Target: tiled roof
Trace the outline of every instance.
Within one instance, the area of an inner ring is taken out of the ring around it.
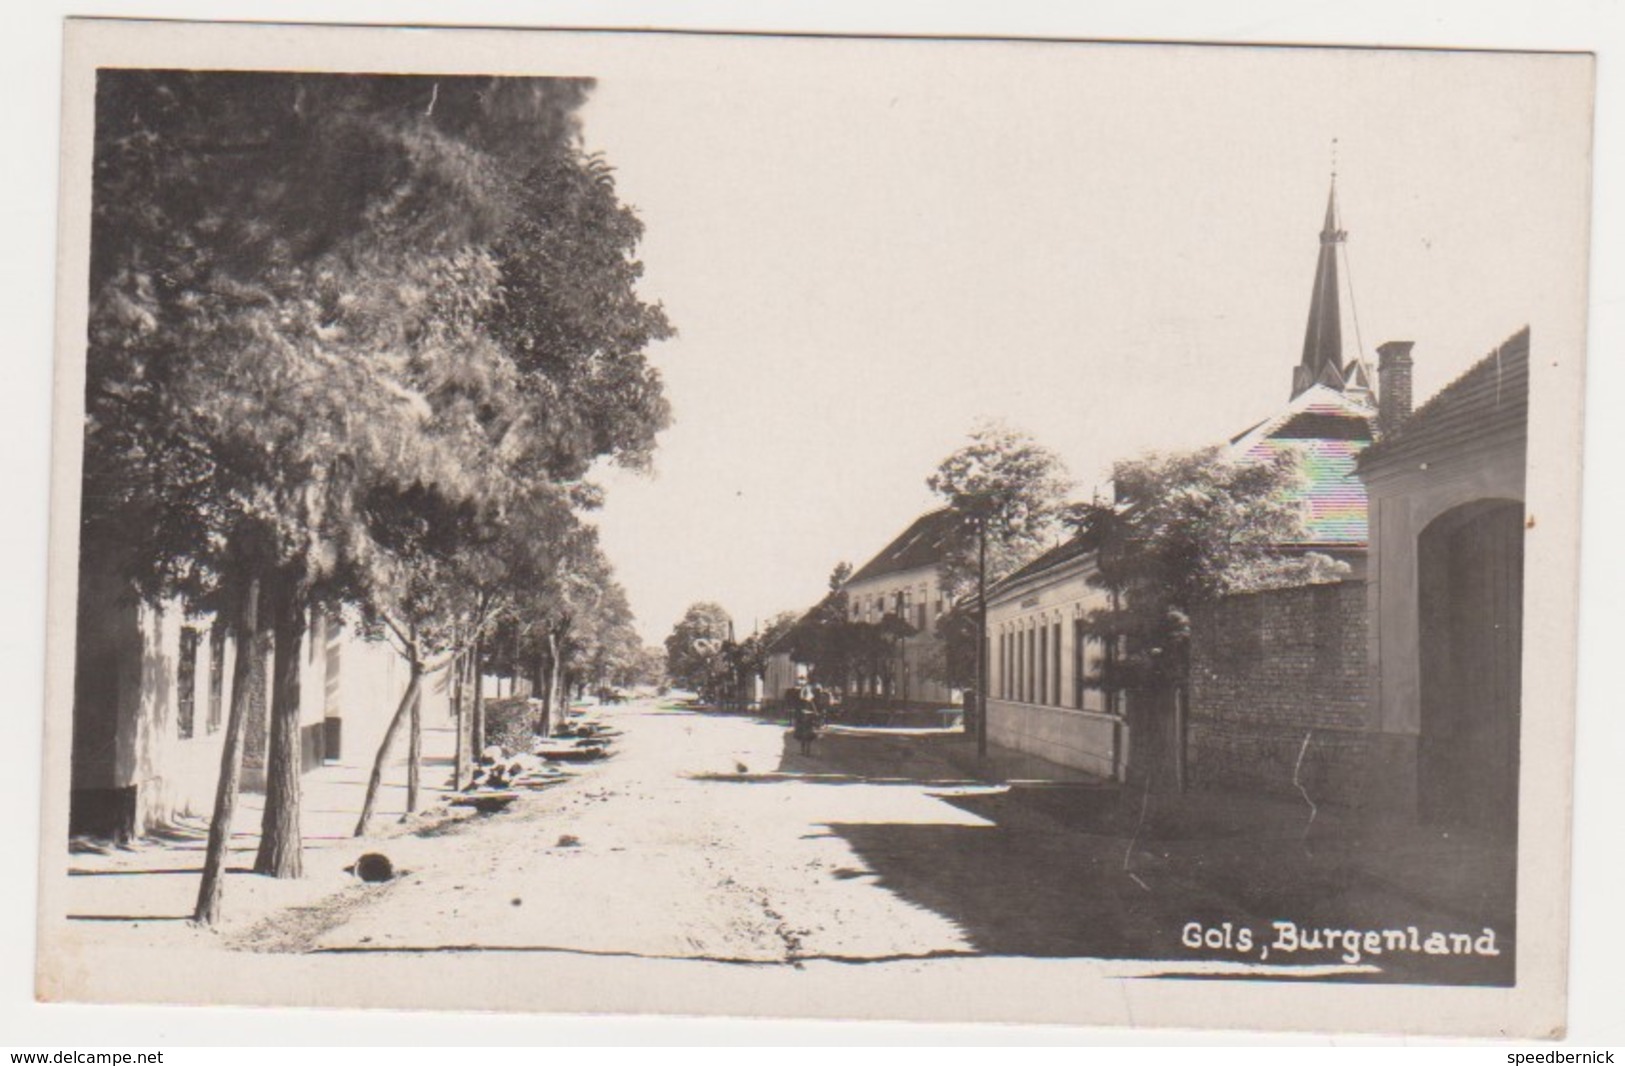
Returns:
[[[819,612],[839,594],[835,591],[830,591],[816,604],[800,616],[795,623],[776,638],[765,650],[770,654],[782,651],[788,652],[794,647],[795,643],[809,632],[812,622]]]
[[[1529,330],[1526,326],[1419,408],[1395,432],[1366,450],[1358,462],[1362,473],[1388,463],[1433,456],[1500,432],[1521,433],[1527,429]]]
[[[1368,502],[1364,485],[1355,474],[1356,460],[1366,441],[1307,438],[1271,437],[1257,443],[1247,454],[1248,458],[1267,458],[1286,451],[1298,452],[1302,482],[1294,494],[1304,506],[1305,545],[1346,546],[1351,547],[1365,545],[1368,534],[1367,518]]]
[[[1281,411],[1232,440],[1232,456],[1241,461],[1264,461],[1289,450],[1298,454],[1302,479],[1294,494],[1303,504],[1306,536],[1300,547],[1360,547],[1368,542],[1366,487],[1356,474],[1357,457],[1370,443],[1376,411],[1326,386],[1314,386],[1299,395]]]
[[[989,586],[988,595],[991,600],[1009,587],[1029,578],[1043,574],[1092,551],[1092,545],[1083,535],[1074,535],[1042,553],[1015,571]]]
[[[950,539],[958,520],[956,514],[948,508],[941,508],[922,515],[872,559],[850,577],[848,584],[909,570],[936,565],[943,559]]]

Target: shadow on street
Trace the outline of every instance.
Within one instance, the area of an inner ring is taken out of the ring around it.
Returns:
[[[1312,821],[1306,805],[1288,798],[1206,791],[1180,795],[1111,784],[1070,772],[1071,780],[1018,779],[1004,769],[1034,770],[1006,752],[983,764],[961,733],[827,730],[803,756],[788,735],[775,773],[710,776],[742,783],[794,780],[850,786],[912,784],[945,790],[934,797],[987,824],[827,823],[828,831],[847,842],[867,869],[846,871],[955,922],[981,955],[1266,963],[1272,966],[1364,966],[1348,980],[1510,986],[1514,977],[1515,845],[1406,823],[1370,821],[1322,807]],[[1351,957],[1343,933],[1412,928],[1424,939],[1433,931],[1473,934],[1494,929],[1496,955],[1399,950]],[[1301,930],[1337,930],[1338,940],[1317,950],[1281,951],[1275,922],[1292,923]],[[1231,926],[1230,947],[1187,945],[1190,922],[1211,930]],[[1252,930],[1253,950],[1235,948],[1235,931]]]

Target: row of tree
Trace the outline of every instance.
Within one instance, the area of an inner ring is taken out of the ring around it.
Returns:
[[[669,410],[645,349],[672,332],[661,308],[638,298],[640,220],[617,197],[610,167],[581,146],[578,113],[592,86],[585,80],[103,70],[97,86],[81,568],[110,569],[135,595],[222,617],[241,650],[269,632],[272,651],[266,808],[256,871],[285,878],[301,874],[298,651],[313,610],[349,613],[367,632],[391,641],[412,669],[385,744],[416,717],[424,677],[451,668],[477,698],[488,667],[531,678],[554,709],[571,670],[600,669],[635,648],[626,601],[583,513],[600,502],[586,475],[598,460],[644,466]],[[211,923],[219,912],[219,867],[233,809],[252,661],[238,655],[207,872],[197,918]]]

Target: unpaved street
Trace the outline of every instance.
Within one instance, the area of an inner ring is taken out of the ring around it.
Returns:
[[[1018,785],[983,783],[964,739],[947,733],[832,729],[802,757],[777,723],[647,701],[600,712],[623,732],[616,757],[503,813],[387,841],[390,855],[407,874],[385,887],[357,885],[290,921],[281,916],[238,940],[238,946],[328,956],[499,952],[753,964],[864,963],[998,956],[1162,960],[1179,967],[1202,963],[1340,967],[1346,972],[1494,980],[1511,958],[1436,958],[1406,954],[1350,960],[1332,949],[1277,958],[1185,943],[1187,923],[1254,928],[1261,944],[1276,919],[1345,928],[1479,929],[1495,923],[1509,948],[1510,922],[1473,898],[1384,879],[1384,869],[1415,865],[1416,854],[1369,853],[1352,824],[1306,843],[1305,818],[1290,802],[1252,806],[1236,798],[1152,799],[1100,782]],[[1460,851],[1454,865],[1473,870],[1478,853]],[[1438,848],[1447,842],[1421,837],[1409,847]]]
[[[820,765],[820,754],[787,757],[783,729],[752,719],[698,714],[646,701],[606,710],[605,717],[623,730],[616,757],[503,814],[458,825],[449,832],[390,841],[389,852],[407,874],[357,907],[345,898],[331,926],[316,921],[302,944],[278,937],[277,947],[327,952],[495,949],[760,962],[792,962],[806,958],[903,958],[969,951],[967,940],[951,921],[875,885],[875,873],[831,825],[895,824],[986,826],[987,821],[943,801],[942,795],[987,791],[984,786],[863,779]]]
[[[213,935],[184,923],[195,884],[196,847],[76,859],[71,912],[58,934],[65,981],[128,992],[118,975],[143,967],[137,999],[565,1011],[640,1011],[902,1018],[1134,1019],[1137,1000],[1174,1010],[1179,983],[1136,979],[1190,973],[1502,983],[1512,971],[1511,933],[1502,852],[1423,830],[1370,837],[1359,824],[1322,809],[1311,826],[1301,802],[1229,794],[1158,795],[1056,772],[1004,751],[983,763],[960,734],[833,728],[803,757],[777,722],[697,711],[670,702],[643,701],[593,712],[621,732],[613,757],[494,816],[389,818],[364,842],[341,832],[351,815],[321,811],[352,772],[337,768],[310,804],[313,825],[338,832],[307,837],[307,877],[279,882],[239,871],[228,882],[228,925]],[[1404,954],[1346,960],[1340,948],[1275,957],[1186,942],[1189,927],[1253,929],[1260,947],[1281,918],[1316,928],[1500,929],[1506,951],[1493,958]],[[342,870],[365,850],[384,851],[402,874],[386,884],[365,885]],[[156,945],[173,964],[147,966]],[[234,845],[246,861],[252,835]]]

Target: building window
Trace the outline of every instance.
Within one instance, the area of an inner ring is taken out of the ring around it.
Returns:
[[[1007,655],[1009,660],[1010,680],[1008,698],[1015,701],[1019,701],[1021,694],[1019,642],[1019,632],[1013,631],[1008,636],[1008,650]]]
[[[1035,623],[1029,630],[1028,634],[1029,672],[1029,683],[1028,702],[1039,703],[1040,686],[1042,670],[1039,654],[1039,631]]]
[[[1088,665],[1085,652],[1086,644],[1085,624],[1083,618],[1075,618],[1073,622],[1073,640],[1072,655],[1074,679],[1074,706],[1081,710],[1086,708],[1085,691]]]
[[[196,674],[199,632],[196,628],[188,626],[182,628],[180,635],[179,657],[177,667],[177,718],[178,734],[181,739],[188,739],[194,736]]]
[[[1020,675],[1022,679],[1022,703],[1031,704],[1033,692],[1037,691],[1032,674],[1032,658],[1033,648],[1037,647],[1037,643],[1032,642],[1038,637],[1029,625],[1020,636]]]
[[[1038,703],[1047,705],[1050,700],[1050,627],[1038,621]]]
[[[1025,702],[1025,632],[1019,629],[1012,633],[1012,646],[1014,686],[1011,697],[1018,702]]]
[[[220,728],[223,716],[226,636],[224,623],[216,622],[210,632],[210,661],[208,699],[207,732],[214,733]]]
[[[1052,672],[1050,690],[1053,704],[1057,706],[1065,705],[1062,690],[1062,654],[1061,623],[1057,621],[1052,624],[1051,631],[1051,648],[1050,667]]]

